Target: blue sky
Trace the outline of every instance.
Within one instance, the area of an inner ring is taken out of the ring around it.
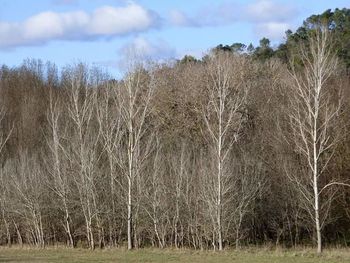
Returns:
[[[206,0],[179,0],[175,1],[155,0],[126,1],[122,0],[0,0],[0,63],[15,66],[20,64],[25,58],[33,58],[53,61],[60,67],[70,63],[85,62],[91,65],[100,65],[116,75],[119,71],[121,62],[124,58],[127,50],[132,49],[156,60],[163,60],[181,57],[187,53],[199,57],[210,48],[219,44],[231,44],[235,42],[252,43],[256,45],[263,36],[269,37],[275,46],[283,40],[285,29],[296,29],[306,17],[312,14],[318,14],[330,8],[350,8],[350,0],[311,0],[305,1],[297,0],[293,1],[273,0],[220,0],[216,1]]]

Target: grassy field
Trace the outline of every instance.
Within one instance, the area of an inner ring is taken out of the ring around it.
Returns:
[[[339,263],[350,262],[350,250],[333,250],[325,251],[322,256],[318,256],[310,250],[289,251],[273,250],[261,250],[225,251],[222,253],[209,251],[205,252],[186,250],[160,250],[144,249],[130,252],[120,249],[87,251],[89,250],[77,249],[72,250],[60,248],[56,249],[51,248],[42,250],[34,249],[0,248],[0,262],[9,262],[13,263],[20,262],[73,262],[77,263],[88,262],[121,262],[125,263],[134,262],[185,262],[196,263],[217,262],[224,263],[228,262],[232,263],[280,263],[312,263],[316,262]]]

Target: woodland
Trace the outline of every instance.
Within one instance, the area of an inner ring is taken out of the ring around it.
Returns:
[[[109,247],[125,247],[132,249],[147,247],[221,250],[232,247],[273,245],[287,247],[314,246],[320,254],[323,247],[339,246],[346,247],[350,244],[350,10],[345,8],[310,16],[295,32],[287,31],[285,42],[276,47],[271,47],[269,39],[263,38],[257,47],[240,43],[216,46],[200,59],[188,55],[180,60],[157,63],[130,53],[123,77],[116,79],[101,69],[81,63],[58,69],[54,63],[31,59],[16,67],[1,66],[0,71],[0,246],[26,245],[37,247],[60,245],[93,249]]]

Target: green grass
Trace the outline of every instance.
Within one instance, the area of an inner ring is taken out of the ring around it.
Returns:
[[[233,263],[288,263],[323,263],[339,263],[350,262],[350,250],[340,249],[342,250],[329,250],[324,252],[322,256],[318,256],[311,250],[285,251],[277,250],[254,249],[238,251],[229,251],[219,252],[207,251],[203,252],[190,250],[173,250],[143,249],[129,252],[122,249],[109,249],[92,251],[81,249],[48,248],[43,250],[30,248],[18,249],[20,248],[0,248],[0,262],[10,262],[14,263],[21,262],[73,262],[77,263],[90,262],[121,262],[125,263],[134,262],[185,262],[196,263],[217,262],[224,263],[228,262]]]

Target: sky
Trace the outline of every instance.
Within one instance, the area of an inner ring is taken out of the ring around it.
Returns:
[[[131,51],[157,61],[165,61],[180,58],[187,54],[195,56],[199,58],[211,48],[219,44],[231,44],[237,42],[257,45],[262,37],[268,37],[271,41],[272,45],[276,46],[284,40],[284,32],[288,29],[294,30],[301,25],[303,20],[313,14],[318,14],[328,9],[341,8],[350,8],[350,0],[297,0],[293,1],[279,0],[178,0],[174,1],[158,0],[137,0],[133,1],[119,0],[0,0],[0,63],[10,66],[18,66],[26,59],[31,58],[54,62],[58,67],[81,62],[104,68],[112,74],[118,74],[127,56]]]

